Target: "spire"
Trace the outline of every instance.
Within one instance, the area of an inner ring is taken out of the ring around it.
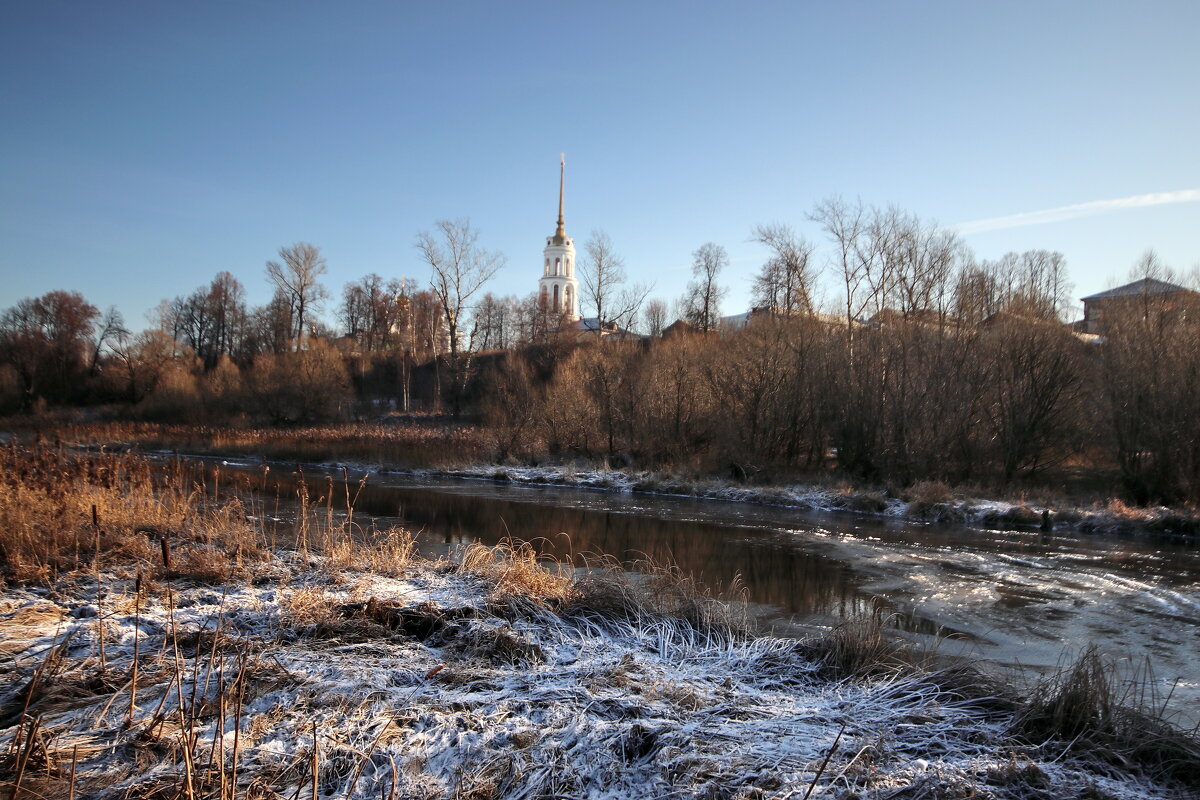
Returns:
[[[564,189],[565,167],[565,153],[560,154],[560,193],[557,226],[554,238],[556,244],[561,244],[565,239],[564,214]]]

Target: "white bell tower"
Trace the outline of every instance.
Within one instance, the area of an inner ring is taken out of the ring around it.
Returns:
[[[565,168],[565,153],[560,161],[560,192],[557,225],[554,235],[546,240],[543,275],[539,280],[539,302],[553,315],[561,315],[564,322],[577,322],[580,318],[579,311],[578,282],[575,276],[576,253],[572,238],[565,235],[563,207]]]

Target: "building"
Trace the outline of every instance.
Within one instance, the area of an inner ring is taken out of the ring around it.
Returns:
[[[605,338],[615,341],[642,341],[648,337],[620,327],[615,322],[606,322],[601,324],[596,317],[580,318],[571,325],[565,326],[564,331],[571,330],[576,331],[581,337],[585,336]]]
[[[754,319],[759,318],[773,316],[775,314],[769,308],[763,307],[755,307],[748,311],[734,315],[722,316],[719,320],[718,329],[724,333],[731,333],[743,329]]]
[[[1128,284],[1082,298],[1084,306],[1084,318],[1078,327],[1083,333],[1102,334],[1106,316],[1118,310],[1132,307],[1137,302],[1145,302],[1153,298],[1158,307],[1184,315],[1200,312],[1200,293],[1185,288],[1168,282],[1146,277]]]
[[[578,281],[575,276],[576,254],[573,239],[565,234],[564,215],[565,154],[560,162],[560,190],[557,225],[554,235],[546,239],[543,275],[539,280],[539,298],[543,308],[566,324],[579,321]]]

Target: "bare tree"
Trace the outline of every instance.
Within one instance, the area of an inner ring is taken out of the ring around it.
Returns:
[[[437,299],[448,336],[451,376],[451,401],[454,412],[458,412],[466,371],[459,362],[460,331],[469,300],[489,281],[505,262],[504,256],[481,248],[478,244],[478,233],[465,218],[452,221],[444,220],[436,222],[436,228],[441,237],[428,232],[420,232],[416,246],[432,269],[431,288]]]
[[[181,351],[177,341],[162,329],[149,329],[131,337],[127,331],[118,336],[112,347],[113,358],[124,379],[126,397],[130,403],[138,403],[155,390],[162,375],[174,363],[186,363],[189,356]]]
[[[984,318],[1001,311],[1021,316],[1051,321],[1061,321],[1069,308],[1069,294],[1071,286],[1067,278],[1065,257],[1060,253],[1044,250],[1030,250],[1022,253],[1010,252],[995,260],[986,260],[977,265],[972,264],[960,271],[959,283],[955,290],[955,302],[965,319],[976,317]]]
[[[516,337],[517,320],[519,313],[520,301],[514,297],[496,297],[490,293],[484,295],[476,310],[472,336],[474,348],[479,350],[500,349],[508,349],[513,345]]]
[[[206,369],[214,368],[222,356],[240,356],[245,336],[247,319],[244,287],[230,272],[222,271],[215,276],[209,287],[206,299],[212,320],[211,338],[201,355],[204,360]]]
[[[405,291],[402,283],[397,280],[386,281],[376,273],[370,273],[358,281],[345,284],[340,312],[345,334],[354,339],[361,349],[368,352],[377,352],[387,349],[395,338],[393,331],[398,329],[401,310],[400,299]]]
[[[729,255],[723,246],[709,242],[694,251],[692,272],[695,278],[689,285],[681,303],[681,307],[687,320],[703,332],[715,331],[719,323],[720,311],[720,302],[728,290],[716,284],[719,274],[729,263]]]
[[[110,306],[101,319],[96,329],[92,344],[92,350],[89,362],[89,375],[94,377],[98,372],[101,353],[106,345],[110,344],[129,334],[120,311],[114,306]]]
[[[770,252],[770,256],[755,279],[753,292],[754,304],[785,316],[812,313],[814,306],[812,293],[817,274],[810,260],[815,247],[802,237],[798,237],[791,227],[779,223],[759,226],[752,233],[752,240],[766,246]]]
[[[321,301],[328,297],[328,292],[318,281],[319,277],[327,272],[327,264],[318,247],[300,241],[290,247],[284,247],[279,250],[280,261],[268,261],[266,265],[267,275],[280,297],[286,301],[291,312],[291,336],[295,341],[295,350],[301,349],[309,315],[315,312]]]
[[[656,298],[648,301],[644,306],[643,315],[644,328],[649,336],[656,338],[661,336],[667,322],[668,307],[664,301]]]
[[[629,327],[649,291],[648,287],[641,284],[625,286],[627,278],[624,268],[624,260],[615,252],[611,239],[607,233],[596,229],[584,245],[585,254],[581,264],[581,276],[583,281],[585,298],[595,310],[598,332],[610,326]]]
[[[853,340],[855,324],[869,301],[862,289],[871,260],[871,254],[863,245],[864,232],[867,224],[867,213],[861,202],[851,205],[839,197],[831,197],[816,205],[809,215],[811,220],[821,225],[836,248],[834,262],[843,284],[847,339],[850,346],[850,355],[853,360]]]

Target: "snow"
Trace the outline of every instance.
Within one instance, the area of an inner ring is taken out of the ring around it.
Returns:
[[[55,648],[67,642],[68,654],[31,710],[41,715],[48,757],[61,777],[70,773],[72,748],[78,747],[77,780],[102,796],[148,796],[152,787],[181,785],[186,741],[192,741],[198,797],[213,796],[220,774],[229,777],[236,731],[232,688],[243,671],[245,708],[237,731],[239,796],[307,796],[315,725],[321,797],[467,797],[535,798],[800,797],[815,783],[814,796],[889,797],[908,787],[914,797],[938,787],[957,796],[998,797],[1024,780],[1048,796],[1171,797],[1170,788],[1115,770],[1099,771],[1069,752],[1026,745],[1009,736],[1005,716],[940,687],[935,676],[895,673],[871,679],[829,681],[796,640],[745,635],[649,614],[620,617],[499,598],[482,578],[421,562],[400,578],[331,569],[318,560],[281,552],[250,583],[200,587],[177,579],[150,588],[136,615],[130,575],[105,575],[103,597],[87,575],[63,581],[49,593],[10,588],[0,606],[0,709],[20,708],[25,687]],[[355,613],[370,605],[439,621],[433,630],[384,626]],[[88,692],[55,690],[98,674],[100,622],[106,640],[106,685]],[[125,724],[135,637],[140,674],[132,725]],[[7,752],[19,727],[14,717],[0,733],[0,752]]]

